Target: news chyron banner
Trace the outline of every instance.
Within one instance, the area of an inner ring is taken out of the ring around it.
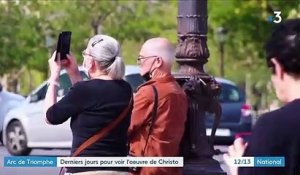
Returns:
[[[12,157],[4,157],[4,167],[184,167],[184,157],[48,157],[26,156],[14,156]],[[285,157],[236,157],[230,159],[227,166],[244,167],[285,167]]]
[[[229,166],[238,167],[285,167],[285,158],[283,157],[234,157],[236,158],[231,158],[228,163]]]
[[[43,157],[25,156],[4,157],[4,167],[183,167],[183,157]]]

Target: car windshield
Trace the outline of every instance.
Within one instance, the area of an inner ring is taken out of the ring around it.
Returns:
[[[59,78],[59,82],[60,86],[58,92],[58,96],[62,96],[66,94],[69,90],[72,85],[69,76],[66,74],[68,73],[62,73]],[[45,84],[37,91],[32,94],[31,95],[34,100],[31,101],[35,102],[41,100],[43,100],[45,98],[48,86]],[[86,74],[82,71],[80,71],[81,77],[82,75],[83,80],[87,80],[88,78]]]
[[[125,81],[127,81],[130,85],[133,91],[136,92],[138,86],[140,86],[143,82],[144,84],[144,81],[142,77],[141,78],[140,74],[136,73],[138,74],[132,74],[125,76]]]
[[[65,73],[61,75],[59,80],[60,86],[60,91],[63,93],[58,95],[66,95],[67,91],[68,92],[72,85],[71,81],[68,74],[66,73]],[[82,78],[84,79],[82,80],[87,80],[88,78],[86,74],[82,71],[80,73]]]
[[[221,93],[219,97],[219,101],[222,103],[230,103],[239,102],[243,101],[243,97],[241,93],[238,88],[232,85],[227,84],[223,83],[221,83],[222,87]]]

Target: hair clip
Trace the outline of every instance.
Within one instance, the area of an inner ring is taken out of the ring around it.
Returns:
[[[94,47],[96,44],[101,42],[102,41],[104,40],[102,39],[95,41],[92,43],[92,47]]]

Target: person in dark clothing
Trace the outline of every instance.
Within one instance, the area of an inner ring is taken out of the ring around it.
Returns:
[[[87,47],[83,52],[83,65],[86,69],[91,79],[87,81],[81,81],[81,77],[74,56],[68,55],[67,61],[54,61],[55,52],[49,62],[51,75],[48,81],[49,85],[46,96],[46,121],[50,124],[56,125],[64,122],[71,118],[70,126],[72,131],[73,139],[72,144],[71,155],[75,152],[80,145],[100,130],[108,125],[113,121],[129,106],[132,95],[132,91],[130,85],[122,79],[125,71],[125,66],[123,60],[119,55],[120,51],[119,43],[112,37],[104,35],[96,35],[90,39]],[[90,146],[78,155],[82,157],[110,157],[114,156],[121,157],[126,157],[128,153],[127,145],[127,132],[130,122],[131,111],[127,115],[108,135]],[[92,174],[95,175],[105,174],[120,175],[127,174],[127,168],[105,167],[86,167],[82,168],[78,167],[70,167],[66,169],[68,173],[84,175]],[[68,93],[61,100],[57,102],[56,98],[59,74],[61,69],[61,64],[65,67],[73,84],[73,86]]]
[[[284,103],[284,106],[277,110],[265,114],[260,117],[253,129],[253,133],[249,143],[244,143],[243,139],[237,139],[232,146],[229,147],[228,154],[224,155],[225,162],[229,163],[230,158],[244,156],[251,157],[264,156],[285,157],[285,166],[273,168],[271,167],[238,168],[231,167],[231,175],[300,175],[300,134],[299,130],[300,122],[300,43],[300,19],[291,19],[277,25],[270,38],[266,43],[267,63],[272,72],[272,82],[279,100]]]

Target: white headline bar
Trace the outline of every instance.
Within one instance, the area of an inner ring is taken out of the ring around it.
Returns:
[[[183,167],[183,157],[57,157],[57,167]]]

